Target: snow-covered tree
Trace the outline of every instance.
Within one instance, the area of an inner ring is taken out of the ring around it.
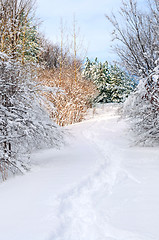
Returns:
[[[92,63],[88,57],[87,57],[85,62],[85,66],[83,71],[83,75],[85,79],[90,80],[94,80],[90,78],[92,78],[92,71],[93,61]],[[95,59],[95,63],[97,60],[98,59]]]
[[[113,35],[113,40],[116,40],[117,42],[114,46],[114,50],[118,55],[121,61],[120,64],[128,71],[133,75],[139,76],[144,78],[150,74],[153,70],[155,66],[155,62],[158,58],[158,50],[159,46],[158,43],[159,21],[159,0],[153,0],[145,1],[145,8],[141,9],[138,4],[137,0],[124,0],[121,7],[119,13],[119,17],[112,13],[112,16],[106,16],[107,18],[112,24],[114,28]]]
[[[111,65],[110,70],[110,83],[111,101],[114,102],[123,102],[129,95],[134,89],[136,86],[136,80],[131,77],[125,72],[122,70],[116,65]]]
[[[24,65],[16,60],[14,61],[4,54],[1,54],[0,59],[0,168],[3,178],[7,177],[8,170],[15,173],[16,171],[26,167],[25,160],[25,156],[33,150],[38,148],[54,146],[58,146],[62,140],[62,134],[59,128],[49,117],[44,107],[44,100],[40,94],[43,90],[40,85],[37,84],[36,79],[36,72],[33,71],[35,65],[27,64]],[[51,90],[55,92],[54,89]]]
[[[91,62],[88,58],[85,64],[85,67],[83,71],[83,76],[87,79],[92,80],[95,84],[99,93],[94,100],[96,102],[108,103],[111,102],[120,102],[124,101],[126,97],[130,94],[130,92],[134,90],[135,84],[135,82],[130,76],[115,65],[111,65],[110,67],[107,61],[103,63],[99,62],[98,63],[97,57],[94,62]]]
[[[110,74],[108,66],[108,63],[106,62],[102,63],[100,62],[96,64],[93,64],[92,73],[93,80],[96,86],[99,93],[99,95],[95,98],[95,102],[101,102],[105,103],[107,102],[111,102],[110,85]]]
[[[159,78],[158,74],[159,62],[159,0],[149,0],[145,2],[145,9],[140,9],[137,0],[124,0],[120,12],[120,19],[113,14],[111,17],[107,16],[107,17],[114,27],[114,39],[121,43],[116,45],[115,50],[120,58],[121,59],[121,63],[131,74],[135,74],[139,79],[139,84],[136,90],[125,102],[124,111],[131,121],[132,123],[132,128],[137,134],[137,138],[138,142],[146,144],[155,143],[159,143]],[[120,22],[122,17],[123,23]]]
[[[150,0],[145,2],[146,6],[145,9],[140,9],[136,0],[124,0],[120,11],[121,18],[117,18],[114,14],[110,17],[106,16],[114,26],[114,37],[120,44],[116,44],[115,50],[120,58],[121,59],[121,63],[131,74],[135,74],[139,79],[139,84],[136,90],[128,99],[125,104],[124,111],[131,121],[132,123],[132,128],[137,134],[137,138],[138,142],[146,144],[155,143],[159,142],[159,122],[158,118],[159,114],[159,86],[158,73],[159,41],[159,0]],[[121,24],[121,19],[122,17],[124,24]]]
[[[136,134],[137,142],[138,143],[145,145],[152,145],[159,144],[159,63],[157,63],[157,65],[152,72],[147,78],[143,79],[141,79],[139,84],[135,92],[131,94],[125,103],[124,108],[124,113],[129,117],[129,121],[131,121],[131,126],[133,130]]]
[[[0,0],[0,22],[1,26],[0,47],[0,172],[3,179],[6,179],[8,174],[17,172],[27,168],[26,161],[28,158],[28,154],[33,150],[39,148],[53,146],[59,146],[62,141],[62,132],[59,128],[50,118],[43,105],[47,105],[51,103],[44,101],[42,91],[51,91],[55,96],[56,92],[56,88],[44,88],[37,82],[37,78],[36,76],[38,68],[35,60],[36,56],[35,50],[37,45],[37,42],[35,38],[36,31],[30,32],[30,26],[33,26],[30,20],[30,15],[32,7],[32,0]],[[30,46],[31,43],[35,43],[34,47]],[[50,107],[54,107],[51,104]]]
[[[40,44],[40,39],[39,32],[38,34],[36,23],[35,25],[33,21],[32,23],[32,18],[26,17],[28,16],[23,16],[22,20],[20,21],[24,21],[21,29],[21,33],[18,42],[18,49],[19,55],[20,57],[22,52],[23,56],[23,63],[25,60],[29,61],[27,60],[34,62],[39,62],[39,58],[42,48]]]

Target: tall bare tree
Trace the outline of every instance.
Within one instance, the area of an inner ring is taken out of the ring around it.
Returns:
[[[116,45],[115,50],[120,58],[123,65],[131,74],[138,76],[140,80],[135,92],[130,95],[125,104],[125,112],[132,124],[132,129],[136,132],[137,142],[148,145],[153,144],[159,144],[159,71],[159,4],[158,0],[145,0],[144,11],[140,10],[136,0],[124,0],[120,12],[120,20],[113,14],[107,17],[114,27],[114,39],[118,40],[118,44]]]
[[[120,58],[123,66],[133,74],[144,77],[149,75],[149,73],[155,68],[155,63],[159,56],[159,33],[158,29],[159,15],[159,4],[158,0],[147,1],[145,0],[145,4],[147,7],[145,11],[140,10],[136,0],[124,0],[121,7],[120,12],[120,17],[118,18],[113,14],[110,16],[106,15],[107,19],[113,24],[114,28],[113,35],[115,40],[119,40],[115,47],[116,52]]]

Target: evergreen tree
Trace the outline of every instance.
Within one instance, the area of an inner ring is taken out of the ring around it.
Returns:
[[[111,102],[121,102],[125,100],[125,99],[135,87],[136,86],[135,82],[130,76],[115,65],[113,66],[114,65],[109,66],[107,61],[103,62],[105,63],[98,62],[97,57],[94,62],[91,62],[87,57],[87,60],[85,64],[85,68],[83,72],[83,76],[87,79],[92,80],[95,84],[97,88],[99,94],[97,96],[94,100],[94,102],[110,103]]]
[[[93,78],[94,82],[97,87],[99,94],[95,99],[94,101],[97,102],[101,102],[106,103],[111,102],[110,82],[110,73],[109,71],[108,64],[109,63],[105,62],[103,64],[100,62],[96,65],[94,65],[95,73],[94,75],[93,73]]]
[[[92,73],[91,69],[93,64],[92,63],[89,59],[88,57],[86,58],[85,67],[83,72],[83,76],[88,80],[90,80],[92,77]]]
[[[114,65],[115,66],[111,65],[110,70],[110,83],[111,101],[114,102],[119,102],[117,103],[124,101],[133,90],[135,88],[136,84],[128,74],[121,70],[118,66]]]
[[[32,13],[33,4],[34,4],[33,0],[19,0],[21,1],[15,0],[0,0],[0,27],[1,31],[0,38],[0,51],[5,53],[15,59],[20,59],[23,63],[25,60],[36,61],[37,62],[40,50],[39,39],[37,31],[37,27],[35,23],[34,16]]]
[[[23,22],[21,30],[21,33],[18,42],[19,49],[18,50],[20,57],[22,52],[24,60],[28,61],[27,60],[34,62],[38,62],[39,60],[40,53],[41,49],[40,42],[40,38],[37,30],[37,26],[34,24],[33,23],[31,19],[24,20],[28,17],[24,16],[23,15],[23,19],[21,21]]]

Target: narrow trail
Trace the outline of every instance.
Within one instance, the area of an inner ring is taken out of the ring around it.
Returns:
[[[83,137],[98,153],[100,157],[100,165],[93,175],[80,183],[79,185],[64,194],[59,196],[54,207],[57,211],[56,216],[59,216],[57,221],[60,223],[48,240],[63,240],[61,239],[70,240],[87,240],[88,238],[92,240],[100,240],[104,239],[111,240],[146,240],[159,239],[149,234],[138,231],[134,232],[129,228],[122,229],[110,222],[115,212],[121,211],[120,221],[122,219],[122,212],[128,201],[131,205],[129,210],[132,210],[134,198],[132,200],[130,195],[123,199],[122,193],[118,193],[115,199],[111,197],[116,190],[116,186],[121,187],[121,184],[125,185],[124,181],[129,182],[130,186],[135,185],[137,186],[141,184],[140,178],[135,175],[125,168],[123,168],[122,163],[127,160],[127,156],[131,151],[128,140],[123,137],[125,130],[125,123],[123,127],[118,121],[118,116],[114,116],[114,112],[111,108],[110,115],[107,113],[94,120],[84,129],[81,128],[81,133]],[[127,218],[133,226],[136,223],[131,220],[137,221],[138,213],[133,220]],[[129,188],[129,192],[125,192],[124,195],[131,193]],[[112,204],[107,200],[112,198]],[[137,197],[138,192],[136,192],[134,197]],[[157,215],[159,221],[159,211]],[[147,215],[145,207],[145,216]],[[104,122],[106,118],[108,122]],[[112,121],[114,125],[112,129]],[[109,125],[111,122],[111,128]]]
[[[159,217],[159,191],[158,187],[159,179],[159,150],[154,148],[131,147],[126,122],[119,120],[116,106],[109,105],[103,109],[97,109],[97,113],[94,118],[75,125],[68,127],[73,136],[69,140],[69,144],[60,151],[50,150],[42,151],[33,155],[32,160],[34,164],[33,170],[25,176],[11,179],[0,186],[0,211],[1,215],[0,222],[0,240],[89,240],[159,240],[159,231],[158,227]]]

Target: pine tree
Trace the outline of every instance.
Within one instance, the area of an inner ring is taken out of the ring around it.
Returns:
[[[90,80],[92,78],[92,74],[91,70],[92,66],[92,62],[90,61],[88,57],[86,58],[85,67],[83,73],[83,77],[84,75],[85,79]]]
[[[111,101],[119,103],[119,102],[123,102],[134,89],[136,85],[135,79],[133,82],[133,80],[128,74],[123,71],[116,65],[111,65],[110,70],[110,83]]]
[[[96,97],[95,102],[99,102],[106,103],[111,102],[110,82],[110,74],[108,66],[108,63],[106,62],[103,63],[103,65],[100,61],[96,66],[94,65],[95,70],[96,68],[95,74],[93,74],[93,77],[95,85],[96,85],[99,92],[99,95]]]
[[[32,61],[37,61],[40,50],[38,33],[34,18],[32,12],[33,4],[34,4],[33,0],[19,0],[21,1],[15,0],[0,0],[0,27],[1,31],[0,40],[0,51],[5,53],[15,59],[21,59],[21,61],[29,60]]]
[[[40,38],[37,30],[37,26],[33,23],[31,19],[27,19],[27,16],[23,16],[23,19],[21,20],[23,23],[22,27],[21,32],[18,43],[19,48],[18,51],[21,57],[21,52],[23,55],[23,61],[28,61],[28,60],[32,62],[38,62],[39,60],[40,53],[41,49],[40,42]]]
[[[97,57],[94,62],[92,62],[88,59],[86,60],[85,67],[83,71],[83,76],[87,79],[92,80],[95,84],[97,88],[98,92],[98,94],[94,100],[94,102],[108,103],[113,102],[123,102],[130,93],[132,91],[133,91],[136,85],[135,80],[133,80],[130,76],[115,65],[113,65],[109,66],[107,61],[103,62],[105,63],[98,62]]]

